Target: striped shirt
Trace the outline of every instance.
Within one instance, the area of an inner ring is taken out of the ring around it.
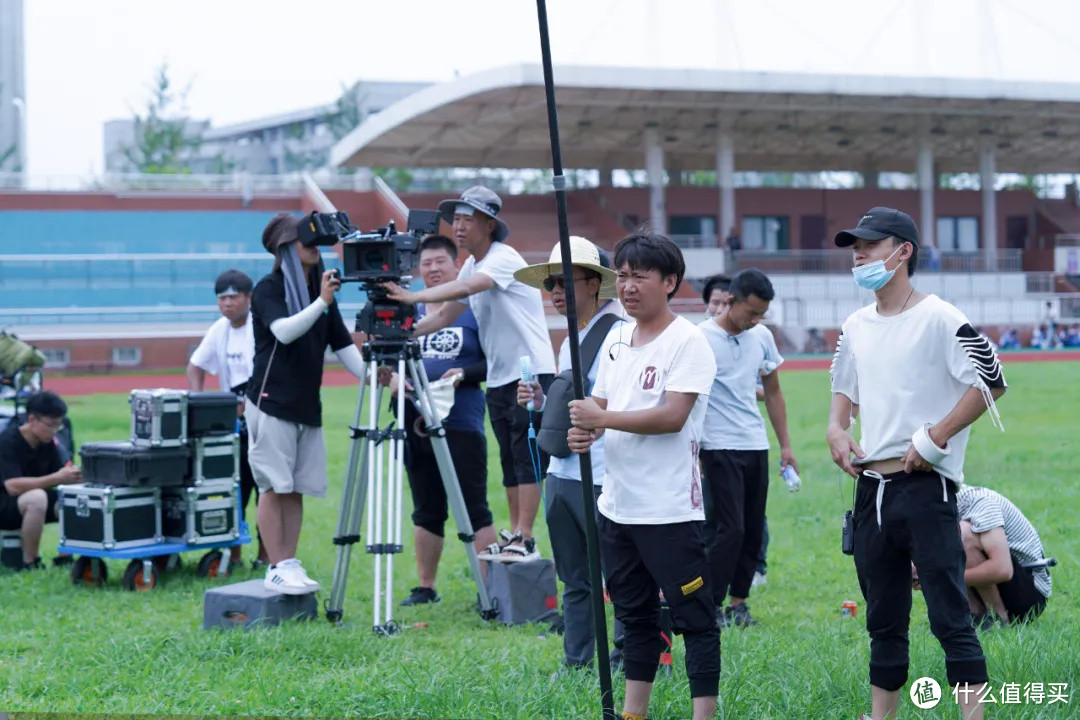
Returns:
[[[958,517],[971,523],[973,532],[982,533],[999,526],[1003,529],[1011,554],[1015,556],[1020,565],[1043,559],[1044,553],[1040,537],[1032,524],[1012,502],[1002,495],[990,489],[966,484],[957,494]],[[1051,581],[1049,571],[1044,567],[1032,569],[1034,584],[1042,595],[1049,597],[1051,593]]]

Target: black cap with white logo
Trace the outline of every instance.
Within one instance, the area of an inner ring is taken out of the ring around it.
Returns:
[[[913,220],[908,214],[892,208],[882,207],[874,207],[864,214],[855,228],[837,233],[834,239],[835,244],[839,247],[849,247],[858,239],[873,241],[882,240],[888,237],[894,237],[918,246],[920,242],[918,230]]]

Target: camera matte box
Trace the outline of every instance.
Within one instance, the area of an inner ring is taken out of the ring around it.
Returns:
[[[86,484],[58,486],[59,524],[60,544],[65,546],[109,550],[115,550],[162,543],[160,490],[156,488],[117,487]]]
[[[171,447],[143,447],[124,441],[84,443],[79,450],[85,480],[89,483],[135,487],[160,487],[183,486],[190,475],[191,451],[186,445]]]
[[[496,604],[498,621],[511,625],[543,621],[557,615],[557,595],[554,563],[551,559],[538,558],[530,561],[512,562],[488,561],[486,585],[490,596]]]
[[[240,525],[238,496],[239,492],[237,483],[232,479],[209,482],[197,487],[169,488],[162,489],[161,506],[162,531],[167,542],[179,542],[191,545],[231,541],[239,538]]]
[[[129,398],[131,406],[131,441],[137,445],[147,447],[171,447],[184,445],[187,441],[188,404],[188,393],[184,390],[162,389],[138,389],[131,391]]]
[[[240,437],[234,434],[229,435],[210,435],[196,438],[191,441],[191,470],[188,484],[197,487],[211,482],[224,480],[231,481],[239,481]]]
[[[266,589],[261,578],[209,589],[204,592],[204,613],[203,628],[208,629],[216,627],[225,628],[269,626],[290,620],[317,620],[318,611],[315,593],[288,595]]]
[[[187,408],[187,438],[196,438],[207,436],[232,434],[236,431],[238,399],[234,393],[222,391],[193,391],[188,393]]]

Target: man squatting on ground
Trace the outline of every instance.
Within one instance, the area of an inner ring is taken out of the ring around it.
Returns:
[[[866,622],[871,641],[872,720],[894,716],[909,666],[908,633],[911,605],[911,563],[917,565],[931,628],[944,649],[948,683],[979,691],[988,678],[985,658],[972,624],[964,578],[965,553],[958,523],[956,491],[962,486],[964,457],[970,426],[989,407],[993,421],[1000,426],[994,401],[1007,389],[998,359],[985,339],[977,334],[960,311],[934,295],[917,292],[909,280],[916,268],[920,234],[909,215],[890,208],[876,207],[864,214],[856,228],[836,234],[835,245],[854,249],[854,278],[860,287],[875,291],[875,302],[852,314],[843,324],[831,370],[832,398],[826,437],[834,463],[858,480],[854,506],[854,559],[860,585],[867,604]],[[984,714],[975,691],[960,702],[965,718],[980,720]],[[862,441],[858,444],[847,431],[856,413],[861,417]]]
[[[564,586],[562,609],[564,624],[563,640],[564,660],[558,674],[590,665],[594,657],[595,643],[581,478],[580,458],[567,447],[553,450],[545,481],[545,514],[557,573]],[[583,362],[590,362],[586,347],[598,349],[590,366],[582,368],[587,380],[586,392],[595,382],[601,358],[610,353],[619,335],[610,329],[623,321],[621,306],[616,302],[615,275],[599,249],[585,238],[574,236],[570,238],[572,271]],[[564,286],[561,247],[556,243],[547,262],[522,268],[515,272],[515,279],[534,287],[542,287],[550,293],[553,306],[561,316],[567,314],[566,293]],[[590,448],[595,497],[599,498],[605,473],[604,440],[601,436]],[[536,380],[529,384],[519,381],[518,402],[523,407],[531,400],[540,411],[545,410],[550,399]],[[565,378],[571,371],[570,345],[568,336],[561,344],[558,357],[558,370]],[[622,624],[616,621],[612,667],[621,664]],[[554,409],[545,418],[545,433],[550,420],[562,416]],[[561,432],[564,446],[568,424]]]
[[[717,370],[709,395],[702,436],[701,462],[704,473],[706,524],[712,525],[713,537],[707,548],[710,579],[721,627],[757,625],[746,602],[761,553],[769,479],[768,439],[756,396],[757,380],[763,382],[765,405],[780,446],[781,465],[798,467],[791,449],[786,417],[786,406],[780,386],[778,368],[783,362],[772,334],[761,322],[775,293],[767,276],[755,269],[745,269],[731,279],[728,300],[717,315],[698,324],[715,355]],[[730,591],[731,604],[724,609],[723,600]]]
[[[224,271],[216,280],[214,288],[221,317],[211,326],[191,357],[186,372],[190,390],[204,391],[206,373],[217,375],[221,390],[238,394],[238,417],[240,448],[240,513],[243,520],[251,496],[257,494],[248,456],[248,434],[247,423],[243,413],[243,399],[247,383],[251,376],[254,356],[254,337],[250,309],[253,280],[243,271],[232,269]],[[260,534],[257,559],[252,564],[253,568],[268,563]],[[241,545],[231,548],[231,563],[241,562]]]
[[[1033,620],[1043,612],[1052,589],[1050,573],[1046,567],[1024,567],[1045,558],[1043,546],[1037,530],[1020,510],[1007,498],[992,489],[965,484],[956,495],[961,534],[966,554],[964,577],[974,626],[978,629],[988,629],[1008,623],[1019,623]],[[913,564],[913,587],[921,589],[917,571]]]
[[[333,270],[324,271],[318,246],[307,246],[298,241],[299,219],[285,212],[272,219],[263,232],[263,246],[275,256],[274,270],[254,287],[252,306],[255,353],[252,376],[247,388],[245,413],[249,428],[249,462],[261,495],[257,506],[259,530],[270,562],[264,583],[267,588],[286,594],[307,594],[321,587],[309,577],[296,555],[303,517],[303,496],[325,497],[327,487],[325,446],[322,432],[320,391],[326,346],[330,347],[348,370],[362,382],[366,373],[361,356],[342,320],[334,295],[341,285]]]
[[[447,327],[422,337],[419,341],[423,365],[429,380],[457,377],[453,404],[443,423],[447,445],[475,537],[474,543],[478,553],[496,541],[492,515],[487,502],[487,453],[484,427],[485,401],[480,384],[486,377],[487,363],[481,348],[477,323],[471,310],[467,309]],[[414,508],[412,516],[419,583],[400,604],[406,606],[440,601],[435,588],[436,575],[443,548],[445,525],[448,515],[448,500],[430,438],[426,434],[423,419],[411,402],[406,404],[405,425],[407,431],[404,457]],[[458,250],[452,240],[443,235],[430,235],[420,242],[419,271],[426,288],[439,287],[456,278]],[[397,374],[387,367],[379,369],[380,379],[395,392],[398,385]],[[443,302],[417,306],[418,318],[440,311]],[[412,391],[411,383],[406,379],[407,391]]]
[[[684,635],[687,670],[695,720],[711,717],[716,709],[720,669],[719,638],[702,534],[704,515],[698,456],[701,427],[716,366],[713,354],[700,328],[671,311],[668,302],[678,289],[686,268],[680,250],[664,236],[644,232],[622,239],[615,250],[618,296],[633,323],[622,323],[612,332],[621,333],[611,355],[603,355],[591,398],[570,401],[572,423],[567,442],[573,452],[584,453],[602,434],[606,437],[605,458],[607,470],[598,504],[598,526],[603,569],[616,617],[625,625],[623,664],[626,680],[623,718],[645,718],[661,651],[666,647],[661,636],[659,593],[662,589],[670,609],[673,632]]]
[[[507,224],[498,217],[503,203],[497,194],[484,186],[473,186],[463,192],[461,198],[445,200],[438,205],[444,220],[452,225],[455,242],[469,253],[454,281],[413,293],[392,282],[385,285],[389,299],[408,304],[443,303],[440,309],[427,315],[415,325],[414,338],[448,327],[468,306],[476,316],[482,350],[487,359],[486,398],[492,430],[499,445],[501,466],[510,514],[511,531],[502,533],[504,545],[491,548],[494,553],[508,553],[518,559],[537,556],[532,534],[541,494],[528,439],[529,413],[517,404],[517,383],[521,375],[520,357],[529,355],[537,381],[546,389],[554,376],[555,361],[539,291],[513,279],[515,271],[527,265],[519,253],[504,242],[510,233]],[[541,453],[541,468],[547,465],[547,454]],[[539,425],[539,412],[533,420]]]
[[[24,570],[44,568],[38,552],[45,523],[58,521],[58,493],[55,486],[82,483],[82,472],[79,467],[64,463],[55,439],[67,413],[67,406],[61,398],[49,391],[39,391],[29,397],[26,404],[26,422],[11,421],[0,434],[0,530],[20,530]]]

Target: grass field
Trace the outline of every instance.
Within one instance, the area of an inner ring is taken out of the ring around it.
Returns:
[[[0,710],[31,712],[351,716],[393,718],[598,718],[595,673],[553,683],[549,679],[561,659],[561,637],[545,634],[546,626],[496,627],[484,624],[472,610],[475,595],[460,544],[453,540],[443,560],[439,582],[443,603],[399,613],[400,621],[429,623],[391,638],[375,637],[370,629],[370,557],[354,552],[342,628],[322,621],[247,632],[201,631],[203,591],[223,581],[196,578],[192,567],[199,554],[185,555],[188,565],[148,594],[122,591],[117,581],[126,562],[110,561],[110,583],[105,589],[72,586],[63,570],[0,575]],[[826,372],[789,372],[782,375],[795,451],[801,464],[804,489],[793,496],[775,478],[768,510],[771,534],[768,583],[749,600],[762,626],[723,633],[720,719],[852,718],[869,709],[868,644],[853,564],[839,552],[839,518],[850,501],[851,486],[831,464],[822,439],[828,399]],[[1041,533],[1048,552],[1062,561],[1054,574],[1054,594],[1043,617],[1030,627],[1000,629],[982,636],[996,698],[1003,683],[1068,683],[1069,704],[1022,704],[990,708],[988,718],[1080,718],[1080,587],[1075,570],[1080,540],[1072,526],[1080,501],[1076,462],[1080,375],[1077,364],[1036,363],[1006,366],[1010,390],[1000,405],[1007,432],[999,435],[985,418],[977,424],[968,451],[967,480],[1000,490],[1017,503]],[[300,554],[312,576],[329,585],[334,559],[333,536],[347,439],[341,427],[350,420],[355,396],[345,388],[324,391],[331,488],[328,499],[308,503]],[[118,394],[72,398],[71,414],[79,442],[123,438],[128,430],[126,398]],[[928,628],[922,597],[916,592],[911,635],[912,679],[927,675],[945,683],[943,654]],[[688,689],[682,666],[681,642],[677,642],[673,677],[657,679],[650,718],[689,717]],[[951,718],[960,716],[949,695],[935,710],[919,710],[903,698],[901,718]],[[410,549],[399,559],[395,590],[402,598],[417,579]],[[498,476],[488,481],[497,524],[508,517]],[[841,619],[841,601],[859,599],[859,620]],[[46,531],[45,558],[54,554],[56,527]],[[489,437],[489,467],[497,468],[495,443]],[[538,523],[541,549],[549,553],[543,522]],[[620,706],[622,676],[616,676],[616,707]],[[235,578],[255,577],[245,568]]]

